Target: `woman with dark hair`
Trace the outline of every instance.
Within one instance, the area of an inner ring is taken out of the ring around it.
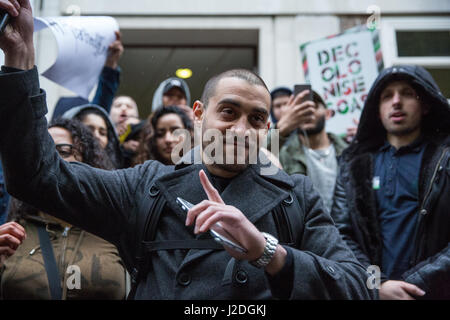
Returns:
[[[134,164],[144,163],[145,161],[150,159],[159,161],[165,164],[174,164],[172,160],[172,151],[176,145],[183,142],[184,136],[176,134],[173,132],[178,129],[187,129],[192,135],[193,127],[193,123],[183,110],[175,106],[168,106],[157,110],[149,117],[147,122],[142,130],[140,145]]]
[[[115,129],[108,115],[104,110],[104,109],[96,105],[90,104],[86,104],[71,109],[64,113],[62,117],[68,119],[76,119],[82,122],[84,125],[88,127],[99,142],[102,148],[105,150],[113,165],[117,169],[123,167],[123,157],[119,140],[115,131]]]
[[[115,246],[100,238],[40,211],[16,199],[12,199],[8,220],[13,221],[8,223],[8,228],[0,228],[0,233],[7,234],[17,239],[8,252],[3,254],[0,275],[0,299],[124,299],[126,295],[126,272]],[[97,140],[85,126],[77,120],[58,119],[51,123],[48,130],[54,141],[59,155],[65,160],[71,162],[82,162],[101,169],[112,169],[113,167]]]
[[[77,146],[75,155],[79,152],[82,160],[76,160],[85,163],[93,167],[104,169],[112,170],[114,167],[106,152],[102,148],[99,141],[94,136],[91,131],[87,130],[88,128],[77,120],[73,120],[60,118],[51,122],[48,127],[51,135],[57,130],[61,129],[69,132],[73,142],[73,146]],[[59,150],[59,154],[63,157],[66,155]]]

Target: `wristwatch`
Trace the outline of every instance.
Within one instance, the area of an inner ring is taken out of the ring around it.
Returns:
[[[248,262],[252,265],[258,268],[263,268],[267,266],[270,262],[272,259],[274,255],[279,241],[274,237],[271,235],[267,233],[262,232],[263,235],[266,240],[266,242],[264,250],[262,255],[258,259]]]

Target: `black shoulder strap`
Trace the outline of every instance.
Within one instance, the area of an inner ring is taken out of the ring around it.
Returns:
[[[145,206],[145,214],[138,214],[138,219],[137,223],[138,227],[137,239],[136,243],[137,253],[135,259],[135,264],[131,272],[131,289],[128,295],[127,299],[134,299],[136,293],[137,285],[141,277],[149,262],[144,243],[147,240],[153,240],[156,233],[156,227],[163,210],[165,203],[164,197],[161,194],[159,189],[153,184],[149,190],[149,196],[146,200],[147,202]]]
[[[62,296],[61,279],[54,254],[53,249],[48,233],[43,225],[38,225],[38,234],[43,257],[47,276],[52,300],[61,300]]]
[[[285,245],[292,246],[298,244],[300,241],[301,236],[303,232],[302,215],[302,210],[299,203],[298,199],[294,192],[290,190],[288,198],[284,199],[281,204],[274,209],[273,214],[277,229],[280,243]]]
[[[156,241],[144,242],[143,244],[145,248],[147,253],[155,251],[164,250],[191,249],[203,249],[220,250],[224,250],[223,245],[219,243],[213,239],[203,239],[201,240],[197,239],[194,240],[174,240]]]

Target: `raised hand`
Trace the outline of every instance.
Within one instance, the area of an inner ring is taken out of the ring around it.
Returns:
[[[345,140],[348,142],[346,143],[351,143],[351,142],[356,134],[357,132],[358,127],[359,123],[359,120],[355,118],[353,118],[353,124],[356,126],[352,127],[348,127],[347,130]]]
[[[3,262],[4,259],[14,254],[18,247],[23,241],[26,237],[26,233],[24,228],[19,224],[15,222],[8,222],[0,226],[0,262]]]
[[[124,49],[123,45],[121,41],[121,34],[119,31],[115,31],[116,39],[116,40],[111,43],[108,48],[107,58],[105,64],[105,66],[115,69],[117,68],[119,60],[124,51]]]
[[[229,206],[225,204],[217,190],[211,184],[203,170],[199,172],[200,180],[209,200],[205,200],[191,208],[188,212],[186,220],[186,225],[191,225],[195,220],[195,227],[194,231],[196,234],[208,231],[212,227],[217,223],[239,242],[241,246],[247,249],[247,253],[241,253],[225,246],[224,247],[230,255],[241,260],[254,260],[260,257],[264,251],[265,239],[261,233],[245,216],[240,210],[233,206]]]
[[[282,114],[280,119],[277,124],[277,127],[280,131],[280,136],[287,136],[302,124],[307,122],[311,122],[315,120],[314,110],[316,106],[313,101],[306,101],[302,102],[303,98],[308,94],[309,94],[309,90],[305,90],[294,96],[292,95],[286,105],[282,107]]]
[[[0,37],[0,48],[5,52],[5,66],[12,67],[24,70],[28,70],[34,68],[34,57],[33,34],[34,27],[33,22],[32,11],[29,0],[0,0],[0,8],[6,10],[9,14],[11,16],[10,21],[4,32]]]

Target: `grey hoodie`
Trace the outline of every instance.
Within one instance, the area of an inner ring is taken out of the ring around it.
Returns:
[[[190,100],[191,98],[189,88],[186,82],[182,79],[176,77],[172,77],[167,79],[162,82],[161,83],[156,90],[153,96],[151,111],[152,113],[163,106],[163,91],[165,87],[170,81],[175,80],[180,81],[181,84],[186,94],[186,103],[189,107],[190,105]]]

